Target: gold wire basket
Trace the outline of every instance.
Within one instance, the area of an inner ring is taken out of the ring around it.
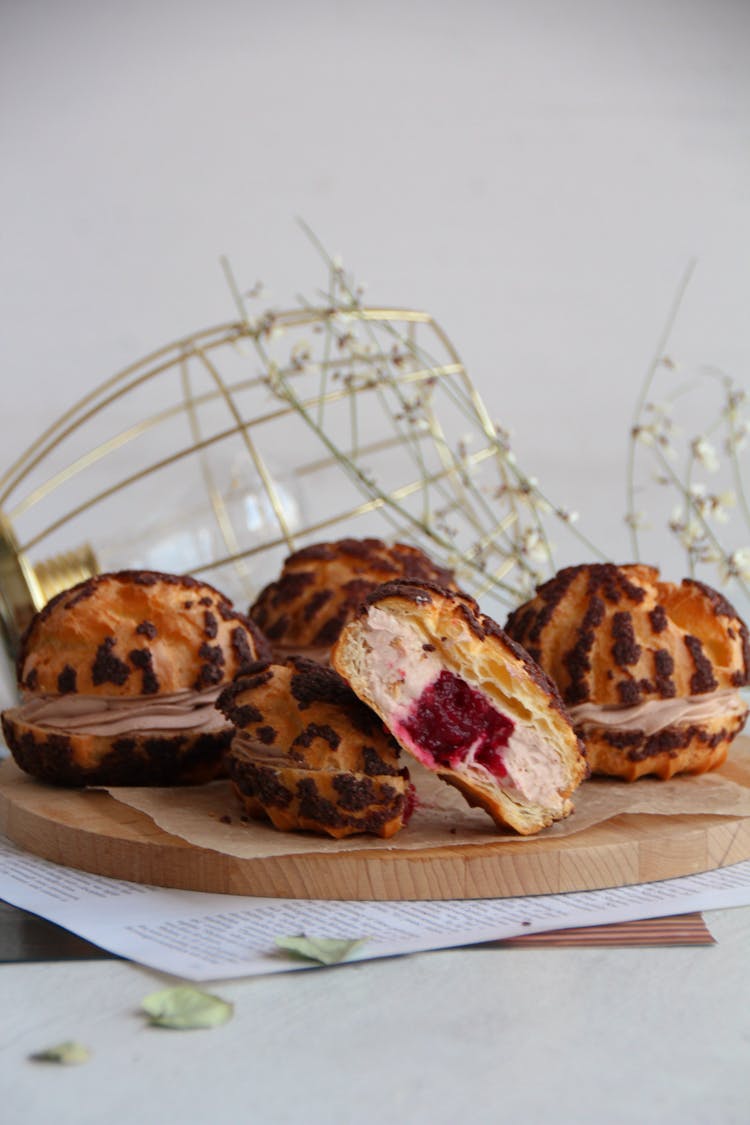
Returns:
[[[251,317],[231,278],[240,319],[185,336],[114,375],[63,413],[0,478],[0,608],[6,650],[12,657],[27,621],[53,594],[100,570],[142,567],[203,576],[243,606],[277,573],[283,556],[306,542],[343,535],[380,535],[419,545],[439,561],[456,569],[462,586],[511,606],[525,596],[552,563],[544,521],[549,514],[567,523],[568,514],[550,504],[516,464],[505,433],[491,418],[447,336],[428,313],[405,309],[366,307],[341,269],[333,265],[324,302]]]

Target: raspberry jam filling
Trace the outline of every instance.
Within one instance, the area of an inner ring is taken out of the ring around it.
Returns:
[[[483,694],[449,671],[443,670],[413,703],[406,717],[400,724],[418,749],[431,756],[436,764],[453,768],[465,760],[471,749],[475,747],[474,760],[499,778],[508,775],[502,760],[502,749],[507,746],[515,724],[494,708]]]

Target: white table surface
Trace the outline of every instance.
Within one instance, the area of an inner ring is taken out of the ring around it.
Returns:
[[[750,907],[708,913],[707,922],[718,943],[714,947],[598,949],[478,948],[435,953],[220,983],[210,988],[236,1005],[234,1021],[211,1031],[176,1032],[149,1028],[137,1011],[141,998],[171,980],[127,962],[105,961],[3,965],[0,971],[3,1018],[0,1081],[3,1125],[234,1121],[259,1123],[452,1125],[517,1120],[526,1122],[739,1125],[748,1121],[750,1101],[750,1013],[747,960],[750,943]],[[70,1037],[88,1044],[94,1053],[86,1065],[66,1068],[27,1061],[28,1054]]]

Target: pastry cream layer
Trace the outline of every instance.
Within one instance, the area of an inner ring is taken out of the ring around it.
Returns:
[[[227,721],[215,707],[215,703],[224,685],[200,692],[188,690],[166,695],[144,696],[133,698],[98,697],[74,694],[57,696],[39,696],[26,700],[19,710],[19,718],[32,725],[61,730],[71,734],[87,734],[95,736],[110,736],[145,731],[161,730],[170,732],[183,730],[212,732],[227,727]]]
[[[237,730],[234,735],[232,742],[233,749],[241,750],[248,754],[256,765],[266,765],[278,769],[290,768],[295,769],[303,769],[307,768],[300,758],[289,754],[281,745],[274,744],[268,745],[262,743],[243,730]]]
[[[631,707],[601,706],[590,702],[569,708],[575,726],[588,723],[620,730],[642,731],[646,736],[650,736],[669,726],[680,726],[704,722],[719,717],[733,718],[746,713],[749,707],[739,692],[728,690],[687,697],[662,700],[650,700]]]
[[[419,760],[432,769],[439,769],[432,756],[418,745],[404,728],[404,720],[425,689],[435,682],[446,666],[425,638],[414,629],[405,628],[395,616],[375,606],[369,610],[363,636],[369,650],[366,673],[369,679],[368,690],[388,725]],[[525,801],[554,809],[562,807],[560,792],[565,788],[566,780],[562,759],[552,746],[531,726],[524,725],[513,719],[513,730],[501,752],[503,766],[508,776],[501,780],[476,759],[482,745],[481,737],[470,747],[461,761],[450,767],[458,773],[469,773],[479,780],[498,782],[511,796],[515,790]],[[495,701],[487,696],[489,704],[498,711]],[[481,690],[477,685],[471,684],[474,690]]]

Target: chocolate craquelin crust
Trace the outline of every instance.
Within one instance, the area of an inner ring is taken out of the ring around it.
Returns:
[[[559,573],[556,578],[547,583],[537,591],[540,598],[544,604],[536,617],[533,610],[529,610],[526,624],[528,628],[528,642],[525,646],[534,660],[538,659],[535,649],[535,644],[539,639],[542,631],[554,613],[558,605],[562,600],[575,577],[574,569],[570,568]],[[515,616],[509,620],[506,630],[518,639],[518,634],[515,629],[511,631],[509,627]]]
[[[612,617],[611,628],[613,641],[612,652],[614,660],[618,667],[625,668],[631,665],[636,665],[640,658],[642,650],[636,641],[632,617],[628,611],[616,612]]]
[[[590,653],[595,643],[595,631],[605,618],[604,601],[596,595],[592,595],[574,645],[563,655],[563,663],[571,677],[571,685],[566,700],[569,705],[583,701],[589,696],[585,678],[591,670]],[[535,660],[540,654],[537,648]]]
[[[219,773],[222,756],[229,746],[232,734],[230,727],[218,732],[195,734],[121,736],[111,741],[111,748],[103,754],[96,765],[83,767],[78,762],[75,736],[43,731],[38,728],[27,729],[19,734],[14,725],[3,716],[2,725],[6,742],[19,766],[40,780],[55,785],[74,787],[105,785],[110,786],[160,786],[198,783],[212,779]]]
[[[360,701],[340,675],[331,668],[302,657],[291,657],[288,662],[295,670],[290,682],[290,691],[302,712],[317,703],[329,703],[340,709],[346,720],[355,730],[368,737],[374,732],[382,730],[382,725],[376,715],[364,704]]]
[[[714,676],[711,662],[704,653],[702,643],[696,636],[686,635],[684,641],[693,659],[695,670],[690,682],[691,694],[696,695],[717,690],[718,684]]]
[[[153,666],[153,657],[151,651],[145,648],[133,650],[129,653],[129,660],[134,666],[142,671],[142,680],[141,691],[143,695],[152,694],[157,694],[159,690],[159,681]]]
[[[657,649],[654,654],[655,676],[655,689],[660,698],[665,699],[674,698],[676,694],[676,686],[671,678],[675,668],[675,663],[671,654],[666,649]]]
[[[58,676],[57,685],[59,694],[76,693],[77,674],[74,668],[66,664]]]
[[[642,701],[642,688],[640,682],[633,680],[620,680],[616,686],[620,705],[624,707],[631,707],[636,706]]]
[[[224,668],[226,662],[223,649],[221,645],[212,646],[205,641],[198,650],[198,654],[203,661],[193,685],[194,690],[201,691],[221,683],[225,679]]]
[[[228,775],[244,795],[256,798],[270,808],[286,809],[292,802],[294,795],[293,791],[279,781],[277,771],[273,768],[256,763],[245,756],[235,754],[230,757],[227,764]]]
[[[665,609],[662,605],[656,605],[648,614],[653,632],[658,634],[664,631],[667,627],[668,621]]]
[[[606,743],[614,748],[627,751],[627,760],[634,762],[639,762],[664,753],[673,759],[695,739],[712,750],[731,735],[726,728],[708,733],[695,725],[681,727],[675,726],[665,728],[647,737],[643,730],[601,732],[600,736]]]
[[[301,734],[297,736],[291,744],[291,748],[304,749],[308,748],[316,738],[320,738],[330,746],[332,750],[336,750],[339,746],[341,742],[341,737],[329,724],[322,724],[310,723]]]
[[[336,796],[336,803],[323,795],[319,790],[316,778],[308,776],[297,778],[293,789],[281,783],[275,770],[236,756],[230,756],[228,763],[229,774],[241,797],[248,799],[252,813],[271,820],[275,810],[285,812],[296,803],[296,818],[311,826],[318,825],[322,829],[353,830],[359,833],[378,835],[385,824],[403,814],[406,802],[405,795],[396,791],[392,786],[343,773],[333,775],[330,780]]]
[[[388,776],[397,777],[408,777],[408,771],[403,768],[400,769],[387,763],[377,752],[375,747],[365,746],[362,749],[363,761],[363,772],[367,775],[375,777]]]
[[[99,685],[110,683],[121,687],[130,676],[130,667],[117,657],[113,651],[116,644],[116,638],[110,636],[97,648],[92,670],[92,680],[94,684]]]

